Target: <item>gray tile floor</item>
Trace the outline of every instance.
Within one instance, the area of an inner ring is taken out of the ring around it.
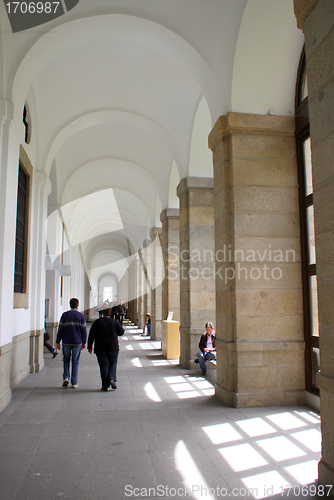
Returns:
[[[127,333],[120,340],[120,353],[118,367],[118,387],[116,391],[102,392],[96,356],[84,351],[80,360],[79,389],[62,388],[62,367],[60,355],[52,361],[50,354],[45,354],[45,369],[39,374],[31,374],[14,390],[12,403],[0,413],[0,500],[43,500],[56,499],[73,500],[178,499],[267,498],[317,498],[317,463],[320,457],[320,419],[318,414],[305,407],[282,407],[234,409],[225,406],[214,397],[215,369],[211,367],[204,379],[198,370],[181,370],[176,361],[167,361],[161,356],[160,343],[141,336],[137,327],[127,327]]]

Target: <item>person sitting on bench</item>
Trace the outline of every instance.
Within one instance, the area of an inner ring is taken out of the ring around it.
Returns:
[[[201,352],[198,355],[198,362],[202,371],[202,374],[205,375],[206,373],[206,361],[213,359],[216,359],[216,349],[215,345],[216,333],[211,322],[207,322],[205,326],[207,331],[202,335],[200,339],[199,346]]]

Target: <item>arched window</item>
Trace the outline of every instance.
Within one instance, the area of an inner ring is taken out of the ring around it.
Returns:
[[[304,330],[305,338],[306,390],[318,394],[319,390],[316,384],[316,374],[320,367],[319,344],[318,301],[316,266],[316,254],[314,220],[313,187],[311,144],[309,128],[308,99],[307,77],[305,55],[305,50],[303,50],[298,71],[295,108],[296,112],[296,131],[299,189],[302,265],[303,293]]]
[[[25,143],[29,144],[31,140],[31,121],[29,109],[27,102],[26,102],[24,106],[23,113],[23,122],[25,126]]]

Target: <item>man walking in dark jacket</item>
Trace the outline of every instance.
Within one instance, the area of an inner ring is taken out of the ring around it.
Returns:
[[[56,341],[56,348],[60,351],[60,343],[62,340],[63,360],[63,387],[68,387],[70,378],[69,369],[70,361],[72,357],[71,383],[73,388],[77,388],[78,386],[77,380],[78,376],[79,360],[81,351],[85,348],[87,338],[86,325],[86,321],[84,315],[78,311],[79,305],[79,300],[73,297],[70,301],[71,310],[68,311],[62,314],[59,324]]]
[[[118,321],[110,317],[110,309],[104,309],[102,312],[102,318],[97,319],[93,324],[90,329],[88,340],[88,352],[92,355],[92,347],[94,343],[94,353],[96,354],[100,369],[102,384],[101,390],[107,391],[110,386],[114,391],[117,387],[116,382],[116,373],[118,354],[119,350],[118,337],[124,335],[124,330]]]

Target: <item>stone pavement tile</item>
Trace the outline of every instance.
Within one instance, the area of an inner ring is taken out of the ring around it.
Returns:
[[[61,482],[63,476],[71,475],[74,479],[77,474],[89,474],[91,459],[91,451],[82,452],[76,453],[73,452],[65,454],[65,453],[36,455],[32,458],[27,471],[29,475],[53,475],[56,482]]]
[[[52,438],[56,440],[60,437],[81,437],[89,436],[93,435],[94,431],[94,420],[90,422],[86,423],[78,422],[74,419],[71,418],[71,422],[61,423],[58,422],[46,425],[44,429],[43,436]],[[68,418],[68,412],[67,415]]]
[[[94,424],[96,417],[96,412],[92,410],[87,410],[81,411],[74,407],[72,412],[68,409],[64,414],[64,412],[58,413],[54,413],[50,415],[49,423],[51,426],[56,424],[59,425],[70,425],[72,422],[76,424],[76,426],[80,426],[82,424]]]
[[[1,488],[4,483],[8,481],[13,481],[13,478],[22,477],[27,471],[33,459],[33,455],[0,455],[0,480]]]
[[[138,411],[138,417],[140,420],[144,433],[152,435],[156,432],[161,432],[161,431],[173,433],[179,428],[185,431],[191,431],[187,423],[183,417],[179,409],[175,408],[171,409],[167,408],[165,409],[156,409],[153,411],[149,411],[145,409]]]
[[[12,500],[14,499],[21,482],[23,480],[23,476],[16,476],[14,479],[11,475],[7,479],[1,480],[1,500]]]
[[[134,449],[130,446],[125,446],[123,444],[119,446],[109,446],[108,450],[104,449],[93,454],[91,464],[91,469],[92,473],[105,474],[121,473],[140,472],[140,470],[144,476],[147,471],[153,470],[153,468],[149,452],[145,449]]]
[[[222,412],[217,411],[216,407],[204,406],[206,407],[192,408],[183,408],[179,410],[181,414],[191,430],[204,433],[203,427],[205,427],[223,424],[224,423],[230,422]]]
[[[11,415],[15,412],[19,410],[22,406],[23,401],[21,400],[13,400],[2,410],[2,414],[5,415]]]
[[[142,471],[133,471],[129,470],[124,473],[117,471],[116,473],[108,474],[103,474],[95,473],[91,475],[89,485],[88,500],[111,500],[142,499],[148,500],[160,498],[152,494],[157,492],[157,486],[155,474],[151,470],[147,470],[144,475]],[[155,491],[151,491],[152,495],[149,495],[148,487]]]
[[[108,454],[111,450],[115,450],[115,447],[119,448],[125,451],[138,449],[146,451],[147,447],[146,442],[141,432],[136,434],[126,430],[127,429],[120,430],[120,428],[113,429],[113,427],[111,424],[110,429],[104,433],[94,434],[93,454]],[[118,452],[118,448],[116,451]]]
[[[85,453],[91,451],[93,446],[93,435],[83,436],[72,436],[46,436],[41,439],[38,448],[36,452],[37,455],[50,454],[74,454]],[[72,425],[76,425],[75,423]]]
[[[30,396],[31,390],[17,388],[13,391],[12,392],[12,401],[22,401],[26,399],[29,394]]]
[[[116,412],[105,411],[97,412],[95,418],[96,424],[112,422],[120,422],[126,425],[135,425],[138,421],[138,415],[137,411],[129,410],[120,410]]]
[[[116,409],[116,400],[112,398],[114,392],[110,391],[106,393],[102,393],[100,390],[99,392],[103,398],[85,399],[81,399],[69,400],[67,410],[69,412],[75,411],[76,412],[81,410],[86,412],[87,411],[104,411],[108,410],[108,411]],[[75,391],[75,389],[72,390]]]
[[[9,419],[10,421],[10,416],[9,414],[5,414],[2,412],[0,412],[0,429],[1,427],[1,426],[8,422]]]
[[[27,424],[23,423],[19,424],[11,424],[7,423],[0,427],[0,438],[8,438],[12,437],[16,438],[23,437],[21,438],[34,437],[40,437],[44,435],[46,424]]]
[[[46,424],[50,422],[53,416],[53,414],[49,412],[42,413],[29,411],[30,412],[24,411],[24,405],[20,410],[12,414],[8,420],[7,420],[6,424],[10,425],[21,424]]]
[[[62,498],[68,500],[87,500],[87,495],[89,480],[89,475],[84,472],[80,473],[58,476],[56,469],[52,474],[29,475],[25,475],[15,496],[15,500],[53,500],[56,498]]]
[[[29,399],[24,401],[24,412],[33,412],[38,413],[57,412],[66,411],[66,406],[62,400],[53,400],[33,401]]]
[[[156,478],[159,485],[163,485],[162,491],[166,492],[171,497],[175,489],[177,494],[177,498],[187,495],[186,498],[191,498],[190,494],[195,498],[213,498],[218,491],[218,497],[229,493],[230,489],[223,477],[218,473],[213,464],[209,463],[199,469],[197,468],[187,468],[181,471],[171,467],[159,469],[155,469]]]
[[[197,467],[199,468],[204,467],[211,462],[210,458],[205,449],[201,444],[197,442],[191,434],[185,435],[181,438],[169,434],[164,436],[162,432],[161,435],[155,437],[147,438],[147,442],[148,448],[154,469],[161,469],[165,467],[173,467],[177,470],[183,468]]]
[[[34,436],[27,437],[17,436],[13,436],[9,437],[0,437],[0,456],[23,455],[34,455],[37,449],[42,438]]]
[[[116,400],[116,406],[117,410],[135,410],[146,409],[148,408],[154,410],[157,406],[157,405],[165,407],[168,405],[164,402],[157,402],[147,399],[143,398],[129,397],[123,397],[125,398],[120,398]]]

